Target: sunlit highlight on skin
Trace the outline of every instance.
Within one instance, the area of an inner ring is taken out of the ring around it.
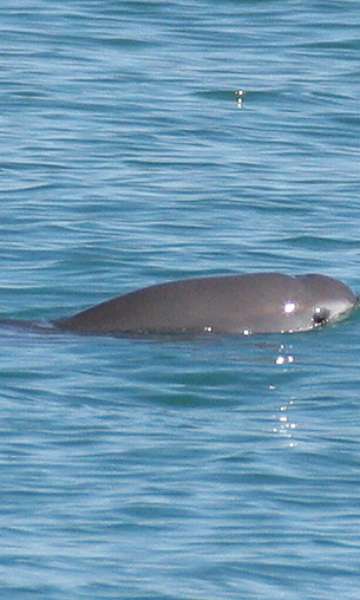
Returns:
[[[290,301],[286,303],[284,307],[284,310],[286,314],[290,314],[294,312],[296,307],[296,305],[294,302]]]

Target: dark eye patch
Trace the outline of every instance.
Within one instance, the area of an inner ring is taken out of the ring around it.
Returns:
[[[316,308],[312,318],[315,327],[318,327],[326,324],[328,320],[330,315],[330,311],[328,309],[324,308]]]

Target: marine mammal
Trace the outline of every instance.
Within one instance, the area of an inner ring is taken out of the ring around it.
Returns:
[[[326,275],[310,274],[293,276],[269,272],[238,275],[195,278],[153,285],[112,299],[68,317],[51,321],[57,330],[93,334],[202,334],[213,333],[250,335],[255,333],[300,332],[313,329],[346,316],[358,302],[357,296],[343,283]]]

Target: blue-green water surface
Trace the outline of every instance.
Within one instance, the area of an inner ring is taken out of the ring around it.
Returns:
[[[324,2],[320,0],[103,0],[3,0],[0,7],[0,206],[0,318],[47,319],[63,316],[140,286],[185,277],[275,270],[293,274],[318,271],[338,278],[360,292],[360,174],[359,163],[360,115],[360,7],[357,0]],[[0,327],[0,595],[1,599],[81,600],[319,600],[359,598],[360,540],[360,314],[335,326],[308,334],[194,339],[118,339],[109,337],[46,334]],[[236,101],[235,90],[247,90],[243,105]]]

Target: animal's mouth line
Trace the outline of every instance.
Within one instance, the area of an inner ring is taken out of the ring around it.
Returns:
[[[336,315],[330,316],[329,321],[337,321],[346,319],[352,312],[360,307],[360,296],[357,296],[357,299],[355,303],[341,312]]]

